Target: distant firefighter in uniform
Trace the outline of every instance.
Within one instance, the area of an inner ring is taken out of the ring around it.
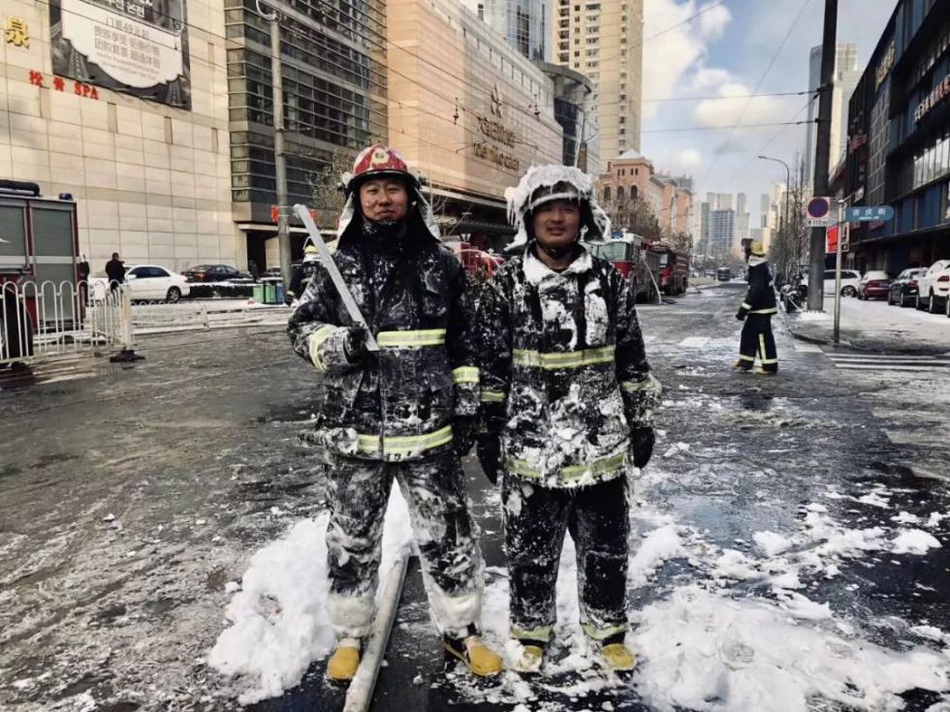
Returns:
[[[313,244],[309,244],[305,247],[303,260],[301,264],[294,269],[288,291],[285,297],[285,303],[290,304],[296,299],[302,296],[320,265],[318,250]]]
[[[746,260],[748,264],[748,293],[736,316],[738,320],[745,321],[741,336],[739,360],[734,364],[734,368],[741,372],[750,372],[755,366],[755,372],[774,376],[778,371],[778,360],[775,342],[771,326],[771,317],[777,313],[776,298],[772,279],[762,242],[752,241],[746,244]],[[756,357],[760,362],[756,366]]]

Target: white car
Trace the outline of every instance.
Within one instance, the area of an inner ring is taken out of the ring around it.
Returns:
[[[917,278],[918,288],[916,303],[917,309],[926,309],[932,313],[937,313],[941,311],[941,307],[946,307],[950,290],[950,258],[936,261],[922,276]]]
[[[849,269],[841,269],[841,295],[851,297],[858,295],[858,286],[861,279],[861,275],[858,271]],[[825,270],[823,277],[823,293],[826,295],[834,295],[835,287],[835,270]]]
[[[185,276],[171,271],[164,267],[153,265],[137,265],[127,269],[125,277],[129,286],[131,299],[145,301],[165,301],[171,303],[177,303],[182,297],[190,295],[190,286]]]

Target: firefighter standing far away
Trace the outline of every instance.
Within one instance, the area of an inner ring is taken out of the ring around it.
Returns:
[[[316,246],[308,243],[304,250],[304,255],[302,263],[294,269],[288,291],[285,296],[285,303],[290,304],[302,295],[311,281],[319,266],[319,255]]]
[[[475,675],[489,677],[501,672],[502,662],[479,638],[483,566],[459,457],[471,448],[478,405],[478,380],[471,320],[472,308],[461,264],[440,242],[438,227],[414,177],[396,151],[376,144],[359,153],[351,175],[344,176],[346,198],[334,260],[381,350],[367,353],[364,328],[353,323],[326,270],[319,268],[289,321],[289,332],[296,352],[323,373],[326,397],[313,437],[330,455],[328,487],[330,510],[327,538],[330,589],[327,608],[339,639],[327,666],[328,679],[346,683],[355,675],[374,613],[384,515],[394,478],[407,501],[422,561],[423,577],[434,622],[443,637],[446,661],[463,661]]]
[[[524,254],[509,261],[497,271],[480,298],[478,318],[482,413],[477,437],[479,460],[492,483],[500,476],[509,576],[510,633],[517,645],[508,645],[510,668],[526,673],[539,672],[554,632],[558,565],[566,530],[576,545],[581,624],[596,662],[613,671],[632,671],[636,659],[624,643],[628,627],[625,603],[629,547],[628,478],[648,463],[654,446],[653,413],[661,390],[648,365],[631,285],[608,261],[592,256],[579,239],[596,240],[610,234],[608,217],[595,203],[590,177],[573,167],[543,166],[531,168],[508,196],[509,217],[519,232],[514,242],[525,246]]]
[[[771,325],[771,317],[777,313],[776,299],[772,279],[762,243],[758,241],[750,241],[745,244],[746,260],[748,264],[748,292],[736,316],[739,321],[745,320],[741,335],[739,360],[733,366],[736,371],[748,372],[755,368],[755,372],[770,375],[776,375],[778,371],[778,360],[776,347]],[[755,363],[758,355],[759,363]]]

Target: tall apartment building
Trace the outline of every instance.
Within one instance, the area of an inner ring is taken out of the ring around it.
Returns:
[[[643,0],[554,0],[552,29],[553,35],[552,62],[585,74],[596,85],[593,100],[599,126],[600,154],[606,158],[614,158],[631,149],[639,151],[641,143]]]
[[[711,253],[717,255],[724,255],[732,251],[735,233],[735,211],[731,209],[722,209],[720,210],[710,210],[709,215],[709,248]]]
[[[831,139],[829,155],[829,173],[843,157],[847,142],[849,100],[856,87],[861,75],[857,62],[857,45],[849,43],[838,43],[836,51],[836,62],[833,81]],[[814,122],[818,115],[819,102],[816,98],[809,106],[806,134],[805,167],[805,179],[807,185],[811,185],[814,179],[816,146],[817,140],[817,126]],[[811,48],[810,58],[809,91],[817,92],[820,86],[821,74],[821,46]]]

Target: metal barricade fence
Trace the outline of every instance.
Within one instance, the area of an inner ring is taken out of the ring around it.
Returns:
[[[108,286],[100,280],[96,282],[5,282],[0,288],[0,365],[13,362],[29,362],[61,356],[133,348],[130,296],[127,285]]]

